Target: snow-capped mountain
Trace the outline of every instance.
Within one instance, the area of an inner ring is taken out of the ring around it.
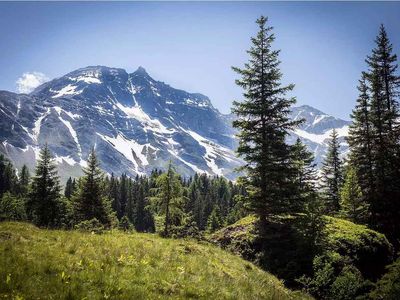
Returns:
[[[341,147],[341,151],[344,156],[347,153],[348,145],[344,138],[348,135],[349,126],[351,122],[330,116],[308,105],[302,105],[304,106],[294,107],[292,110],[291,118],[294,120],[304,119],[304,123],[299,128],[295,129],[290,138],[289,142],[293,143],[298,137],[303,141],[314,154],[317,165],[320,166],[326,153],[329,140],[333,129],[337,131]]]
[[[165,168],[170,159],[182,175],[190,175],[196,172],[204,172],[213,175],[222,175],[232,179],[238,175],[233,170],[243,163],[234,153],[237,143],[231,123],[232,117],[218,112],[207,97],[201,94],[187,92],[173,88],[162,82],[155,80],[141,67],[130,75],[123,69],[94,66],[80,69],[48,82],[38,87],[29,95],[0,91],[0,151],[10,158],[18,168],[25,164],[33,168],[41,146],[47,142],[57,161],[62,180],[68,177],[81,175],[81,168],[86,165],[86,160],[92,147],[95,147],[103,169],[107,172],[119,175],[125,172],[130,175],[147,174],[154,168]],[[348,122],[328,116],[317,110],[306,106],[293,109],[293,118],[306,118],[306,123],[294,133],[292,139],[298,134],[316,154],[318,162],[326,149],[326,142],[331,128],[338,128],[344,137]]]

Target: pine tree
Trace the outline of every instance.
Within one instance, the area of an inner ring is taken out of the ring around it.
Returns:
[[[19,192],[18,193],[22,196],[26,196],[28,192],[30,180],[30,175],[28,167],[24,164],[22,168],[21,169],[21,173],[19,177],[18,184],[18,188]]]
[[[123,173],[120,178],[119,189],[119,193],[120,211],[120,215],[117,217],[122,218],[122,216],[126,215],[126,208],[128,200],[128,178],[126,174],[124,173]]]
[[[288,132],[301,122],[289,120],[290,106],[295,103],[295,98],[289,98],[285,95],[292,90],[295,85],[281,86],[281,80],[282,74],[279,69],[279,50],[272,50],[272,44],[275,38],[271,27],[267,26],[267,18],[262,16],[257,21],[259,31],[256,37],[252,38],[252,47],[247,51],[250,56],[249,62],[245,64],[244,69],[232,68],[242,77],[235,83],[244,89],[244,101],[240,102],[235,101],[233,111],[239,118],[232,125],[239,130],[239,142],[238,153],[246,162],[245,168],[251,185],[250,209],[258,215],[261,221],[265,222],[267,217],[274,214],[279,214],[289,212],[293,195],[292,188],[292,174],[290,158],[291,147],[285,143]]]
[[[65,189],[64,191],[64,195],[67,199],[71,199],[71,197],[73,193],[73,181],[71,177],[69,177],[66,183]]]
[[[317,191],[316,185],[317,179],[316,165],[314,162],[314,157],[312,153],[308,151],[306,146],[298,138],[293,146],[293,158],[294,169],[296,173],[296,177],[295,184],[298,189],[297,195],[299,196],[297,203],[298,207],[298,211],[301,211],[305,214],[300,223],[300,228],[304,233],[305,241],[312,257],[316,252],[321,243],[322,236],[321,232],[324,225],[323,216],[323,205]]]
[[[223,224],[221,216],[221,212],[218,205],[215,205],[209,217],[208,216],[207,226],[207,230],[212,233],[213,232],[214,232],[220,228],[221,228]]]
[[[108,187],[109,193],[109,197],[111,200],[112,205],[112,209],[116,212],[118,218],[122,218],[122,210],[120,201],[119,184],[118,178],[115,177],[113,173],[112,172]]]
[[[35,175],[32,180],[31,189],[28,199],[27,206],[28,213],[36,225],[43,226],[52,227],[61,225],[60,220],[62,219],[63,205],[60,194],[61,188],[59,179],[57,172],[55,163],[47,144],[40,150],[39,158],[36,166]]]
[[[326,157],[323,163],[322,172],[322,179],[321,186],[325,204],[326,212],[331,213],[335,213],[339,211],[340,207],[340,189],[343,182],[342,160],[339,158],[340,152],[340,145],[338,139],[338,135],[335,129],[333,129],[331,134]]]
[[[4,171],[3,180],[4,178],[3,186],[5,191],[9,191],[14,194],[18,191],[18,179],[16,173],[16,171],[10,161],[8,161],[5,166]]]
[[[370,91],[366,79],[366,75],[363,74],[358,86],[359,94],[356,106],[351,115],[352,123],[349,127],[349,135],[347,138],[348,144],[349,142],[350,153],[349,157],[352,165],[357,175],[357,181],[363,192],[363,202],[371,203],[374,196],[376,196],[375,188],[373,152],[372,153],[373,145],[374,133],[371,121],[370,102]]]
[[[298,137],[292,149],[292,157],[295,174],[295,179],[294,184],[298,190],[297,194],[299,198],[297,202],[297,210],[299,211],[303,210],[305,205],[314,198],[317,197],[316,185],[317,179],[316,165],[314,162],[314,157],[312,153],[308,151],[306,146],[303,144]]]
[[[370,208],[372,225],[385,233],[392,241],[400,239],[400,226],[398,221],[400,216],[400,121],[398,104],[400,80],[396,74],[397,68],[397,58],[393,51],[392,45],[383,26],[381,26],[380,31],[375,41],[376,46],[371,55],[367,57],[368,70],[365,74],[371,91],[370,118],[374,133],[374,137],[372,143],[372,152],[374,168],[374,187],[376,195],[371,198]]]
[[[178,174],[174,170],[172,165],[170,161],[167,172],[157,177],[156,182],[156,188],[153,189],[154,195],[151,199],[156,208],[156,211],[164,215],[165,216],[164,225],[164,230],[163,234],[169,237],[171,225],[180,226],[183,215],[184,200],[183,197],[183,188]]]
[[[84,175],[82,178],[81,183],[77,192],[73,197],[75,217],[77,221],[82,221],[96,219],[102,224],[106,226],[111,226],[112,221],[111,210],[111,206],[104,190],[104,175],[99,166],[99,163],[96,156],[94,148],[93,148],[89,155],[87,167],[83,169]]]
[[[341,207],[340,211],[341,215],[356,223],[365,223],[367,219],[368,209],[368,205],[364,200],[362,196],[362,191],[359,185],[355,169],[353,166],[349,166],[346,174],[344,183],[340,193],[341,197],[340,203]]]

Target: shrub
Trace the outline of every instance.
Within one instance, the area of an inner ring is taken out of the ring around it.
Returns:
[[[94,218],[92,219],[83,221],[75,225],[74,227],[76,230],[90,232],[94,233],[99,234],[103,233],[105,231],[105,227],[104,226],[98,219]]]
[[[377,282],[374,290],[369,294],[370,298],[375,299],[395,300],[399,299],[400,295],[400,257],[395,262],[387,267],[388,272],[382,276],[382,278]]]
[[[16,220],[14,221],[22,220],[26,220],[27,216],[26,215],[25,204],[24,200],[11,194],[10,192],[5,192],[0,200],[0,220]]]
[[[119,224],[119,228],[124,231],[132,231],[134,227],[133,226],[131,222],[129,220],[127,216],[123,216],[120,221]]]

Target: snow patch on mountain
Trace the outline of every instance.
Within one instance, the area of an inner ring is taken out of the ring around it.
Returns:
[[[332,133],[333,129],[328,130],[326,131],[322,134],[318,134],[310,133],[304,130],[300,129],[296,129],[295,128],[294,133],[303,138],[309,140],[318,144],[324,144],[330,137]],[[340,137],[344,137],[348,135],[349,125],[348,127],[347,125],[340,128],[336,128],[337,133],[339,138]]]
[[[76,86],[69,84],[68,85],[57,91],[58,90],[54,90],[50,89],[50,93],[51,92],[55,94],[51,97],[53,98],[57,98],[62,97],[68,95],[77,95],[82,93],[82,90],[80,90],[76,91],[77,87],[78,86]]]

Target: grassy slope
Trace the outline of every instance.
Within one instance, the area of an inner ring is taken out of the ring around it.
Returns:
[[[47,299],[103,299],[107,298],[128,299],[200,298],[209,299],[303,299],[307,297],[295,292],[288,291],[274,276],[260,270],[252,264],[211,245],[190,240],[163,239],[156,235],[135,233],[128,234],[117,231],[100,235],[70,231],[41,230],[28,223],[0,223],[0,298]]]

